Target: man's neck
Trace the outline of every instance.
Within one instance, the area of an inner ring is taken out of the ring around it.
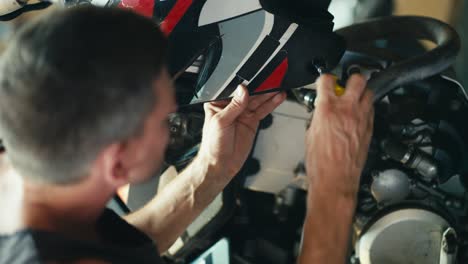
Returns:
[[[103,210],[107,202],[113,196],[113,191],[96,182],[91,179],[87,179],[83,182],[65,186],[39,184],[21,180],[17,174],[13,174],[8,177],[0,176],[0,185],[2,181],[8,182],[9,187],[15,190],[7,193],[6,201],[15,201],[5,212],[0,203],[0,215],[10,215],[11,224],[0,226],[0,233],[11,233],[25,228],[63,233],[63,234],[77,238],[84,239],[96,239],[95,225]]]

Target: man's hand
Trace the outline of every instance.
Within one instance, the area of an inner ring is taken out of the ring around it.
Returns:
[[[206,162],[212,165],[217,174],[228,177],[232,177],[239,171],[246,160],[252,147],[253,143],[259,123],[263,119],[285,100],[286,96],[284,93],[271,93],[249,97],[246,87],[239,86],[233,99],[229,102],[225,101],[208,103],[204,104],[205,114],[205,121],[201,146],[198,156]]]
[[[361,75],[352,75],[347,83],[345,93],[339,97],[334,94],[335,79],[329,75],[324,75],[318,80],[316,106],[312,122],[306,136],[306,171],[310,182],[308,196],[307,214],[304,229],[304,237],[302,250],[299,259],[299,263],[345,263],[345,257],[349,243],[349,236],[356,203],[356,195],[358,190],[361,173],[366,160],[373,127],[373,108],[372,91],[365,89],[366,81]]]
[[[253,141],[260,121],[282,103],[286,97],[284,93],[272,94],[267,94],[249,97],[245,86],[237,89],[237,95],[230,101],[205,104],[205,121],[201,146],[198,154],[192,163],[173,180],[152,200],[143,208],[125,217],[127,221],[137,227],[155,240],[161,253],[165,252],[194,220],[213,200],[224,188],[243,165],[252,147]]]
[[[335,79],[331,76],[325,75],[318,80],[318,94],[315,105],[313,120],[306,136],[306,143],[307,147],[306,160],[307,173],[312,186],[330,191],[345,198],[354,199],[359,186],[360,176],[367,157],[373,126],[373,95],[371,91],[365,88],[366,82],[361,75],[352,75],[348,81],[345,93],[339,97],[334,94]]]

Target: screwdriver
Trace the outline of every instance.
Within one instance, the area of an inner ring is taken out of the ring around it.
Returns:
[[[303,101],[311,112],[314,107],[314,103],[317,96],[316,91],[309,91],[303,94],[302,95]],[[335,85],[334,90],[336,95],[339,96],[343,95],[345,90],[344,85],[342,85],[342,81],[337,78],[337,76],[333,75],[332,75],[335,79]],[[319,61],[315,61],[315,63],[313,64],[317,71],[320,75],[329,73],[326,69],[325,65],[323,62]]]
[[[341,80],[340,80],[336,77],[338,76],[332,75],[334,77],[335,81],[335,85],[334,90],[336,95],[339,96],[343,95],[345,91],[344,85],[342,85]],[[314,64],[314,66],[317,70],[317,71],[320,75],[328,73],[326,70],[325,66],[322,64]]]

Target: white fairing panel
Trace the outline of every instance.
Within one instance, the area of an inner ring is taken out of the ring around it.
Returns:
[[[199,26],[202,26],[223,21],[245,14],[258,10],[262,8],[258,0],[207,0],[202,9],[199,20]]]
[[[197,98],[193,98],[191,104],[212,100],[216,99],[219,94],[228,86],[231,81],[235,78],[236,74],[259,46],[263,40],[272,30],[274,21],[274,16],[266,11],[261,10],[235,19],[219,23],[219,28],[223,46],[221,58],[215,70],[202,88],[197,94]]]
[[[304,160],[305,147],[304,143],[307,123],[311,116],[304,107],[295,102],[285,101],[272,113],[273,117],[272,125],[266,129],[260,129],[253,152],[253,157],[260,161],[260,170],[254,175],[247,177],[244,187],[251,190],[275,194],[279,193],[291,184],[297,175],[294,171],[298,165]]]
[[[109,1],[110,0],[93,0],[90,2],[94,5],[98,6],[102,6],[102,7],[107,5]]]

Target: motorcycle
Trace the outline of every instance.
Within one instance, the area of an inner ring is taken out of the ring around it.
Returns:
[[[66,4],[94,4],[132,9],[153,19],[168,36],[170,50],[169,67],[177,88],[177,100],[182,107],[170,118],[171,141],[167,152],[165,169],[149,183],[130,187],[129,200],[124,204],[117,196],[113,206],[122,213],[137,209],[183,169],[197,153],[203,124],[203,102],[229,98],[237,85],[245,84],[251,94],[287,90],[288,100],[262,122],[251,154],[241,171],[227,187],[187,229],[164,256],[171,263],[293,263],[300,250],[307,188],[308,184],[304,164],[304,134],[312,116],[315,96],[315,80],[321,72],[331,72],[344,83],[351,74],[359,72],[368,78],[368,86],[375,91],[375,126],[367,162],[362,174],[348,256],[349,263],[438,263],[451,264],[468,262],[467,202],[468,176],[468,138],[464,135],[468,129],[468,95],[451,68],[460,48],[458,33],[448,25],[432,18],[411,16],[390,16],[371,19],[333,31],[333,18],[327,10],[330,1],[286,1],[271,0],[249,1],[181,0],[129,0],[91,1],[65,1]],[[435,47],[429,50],[419,44],[418,39],[434,42]]]

